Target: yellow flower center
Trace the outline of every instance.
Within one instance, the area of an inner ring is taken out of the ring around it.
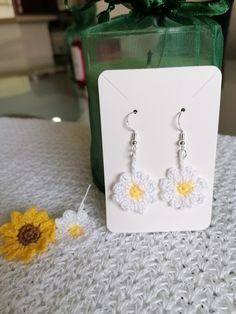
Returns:
[[[68,227],[67,232],[73,237],[77,237],[83,235],[84,231],[83,233],[83,230],[79,224],[72,224]]]
[[[192,182],[190,181],[185,181],[183,182],[178,182],[176,186],[176,189],[179,194],[183,196],[186,196],[191,193],[194,187]]]
[[[144,191],[141,189],[139,185],[135,184],[133,184],[130,188],[128,193],[130,197],[136,200],[140,199],[144,195]]]

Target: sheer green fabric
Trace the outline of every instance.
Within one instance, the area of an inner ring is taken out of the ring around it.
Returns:
[[[129,3],[135,12],[141,12],[145,15],[155,12],[170,12],[174,15],[198,16],[212,16],[219,15],[223,14],[228,11],[232,4],[233,0],[219,0],[203,2],[187,2],[184,0],[128,0],[130,1],[122,0],[106,0],[104,1],[112,5],[119,4],[125,4]],[[94,2],[93,0],[90,2]]]
[[[96,8],[95,1],[91,2],[88,7],[86,6],[81,7],[80,5],[72,6],[69,5],[68,0],[65,0],[64,3],[66,9],[72,13],[74,19],[74,23],[72,25],[73,28],[80,32],[86,28],[95,24],[96,16]]]
[[[202,15],[214,15],[214,12],[223,13],[229,6],[228,2],[220,0],[215,2],[215,6],[210,6],[210,3],[206,3],[204,7],[206,11],[204,13],[202,4],[197,3],[187,3],[180,1],[169,1],[163,0],[137,1],[128,1],[133,6],[133,10],[131,14],[113,19],[86,29],[82,34],[83,48],[85,59],[88,92],[89,98],[90,121],[92,137],[91,150],[91,162],[94,181],[100,190],[104,191],[104,181],[103,166],[102,145],[100,121],[100,113],[97,81],[99,76],[104,70],[111,69],[128,69],[170,67],[208,65],[214,65],[221,68],[223,49],[223,38],[220,25],[211,19]],[[107,17],[114,3],[120,3],[124,1],[107,0],[110,4],[109,8],[101,18]],[[184,14],[180,12],[191,12],[191,14]],[[195,13],[192,11],[194,6]]]
[[[69,73],[70,79],[76,82],[76,79],[74,73],[72,61],[70,56],[71,54],[70,50],[72,42],[81,38],[81,32],[87,27],[94,25],[96,22],[96,7],[94,3],[90,5],[87,9],[83,9],[79,6],[75,6],[71,7],[68,5],[67,1],[65,1],[65,5],[68,10],[70,10],[73,16],[74,20],[72,24],[65,30],[65,35],[67,44],[66,47],[66,51],[68,58],[70,67],[69,68]]]

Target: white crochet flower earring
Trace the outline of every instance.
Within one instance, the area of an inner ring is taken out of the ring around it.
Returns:
[[[62,217],[60,218],[55,219],[56,229],[56,234],[57,240],[68,242],[68,241],[75,240],[82,237],[90,232],[91,232],[91,223],[87,214],[84,210],[84,203],[91,187],[91,185],[89,185],[81,203],[78,210],[77,211],[71,210],[67,210],[64,212]]]
[[[190,166],[185,167],[184,161],[187,156],[187,153],[185,147],[185,135],[183,130],[180,125],[180,118],[182,113],[185,112],[185,108],[182,108],[177,117],[178,126],[177,127],[180,132],[179,136],[178,147],[178,158],[179,166],[177,167],[169,168],[167,171],[166,178],[160,179],[159,183],[160,191],[160,196],[162,200],[166,201],[168,205],[176,209],[189,208],[196,204],[202,203],[204,199],[207,186],[206,180],[199,176],[199,173]]]
[[[112,199],[117,202],[122,210],[127,211],[131,211],[142,215],[149,205],[153,203],[157,200],[157,183],[148,175],[141,171],[137,171],[136,166],[137,137],[137,134],[134,129],[130,127],[129,123],[129,119],[130,115],[137,114],[138,110],[134,110],[126,116],[125,121],[125,125],[128,130],[132,132],[130,144],[131,168],[129,172],[122,173],[119,178],[117,183],[112,187]]]

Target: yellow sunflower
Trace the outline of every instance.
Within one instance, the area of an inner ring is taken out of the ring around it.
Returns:
[[[0,239],[2,243],[0,245],[0,252],[6,260],[18,259],[26,263],[30,262],[34,254],[43,252],[47,249],[48,243],[55,241],[55,224],[54,220],[49,219],[47,212],[43,210],[39,212],[36,207],[32,207],[27,210],[24,214],[19,213],[21,212],[13,211],[11,214],[11,221],[7,223],[0,226]]]

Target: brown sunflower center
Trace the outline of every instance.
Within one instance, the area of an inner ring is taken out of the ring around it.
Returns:
[[[36,243],[40,237],[41,235],[41,233],[39,227],[35,226],[31,224],[27,224],[23,226],[22,226],[19,231],[18,234],[18,239],[21,244],[25,246],[29,245],[31,243]]]

